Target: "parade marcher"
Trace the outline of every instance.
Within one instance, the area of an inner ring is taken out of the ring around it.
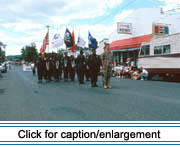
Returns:
[[[42,83],[43,71],[43,60],[41,56],[40,55],[38,62],[37,63],[37,67],[38,79],[38,83]]]
[[[74,81],[76,68],[76,61],[73,55],[71,55],[70,62],[71,60],[70,68],[71,66],[70,71],[70,75],[71,81]]]
[[[51,58],[47,58],[46,63],[45,61],[46,69],[47,82],[50,82],[51,80],[51,68],[52,70],[51,62]]]
[[[64,76],[64,81],[67,81],[69,76],[70,70],[70,59],[67,52],[65,52],[65,54],[63,55],[65,55],[63,60],[63,64]]]
[[[88,63],[89,56],[87,54],[86,56],[85,65],[85,69],[86,81],[89,81],[90,75],[90,71]]]
[[[56,57],[55,64],[56,67],[55,71],[56,75],[55,73],[55,78],[57,82],[61,80],[62,72],[62,64],[61,57]]]
[[[47,81],[47,77],[46,66],[46,62],[47,58],[45,56],[43,59],[43,76],[46,81]]]
[[[51,77],[50,80],[53,80],[51,78],[53,77],[56,81],[56,57],[52,57],[50,61],[51,65],[50,63],[50,73]]]
[[[80,84],[84,84],[84,78],[85,64],[85,55],[84,57],[83,52],[81,49],[80,54],[77,58],[77,63],[76,61],[77,65],[78,75],[79,82]]]
[[[112,88],[110,84],[110,80],[112,73],[113,56],[112,52],[110,50],[110,45],[107,43],[105,43],[104,52],[101,57],[102,64],[103,70],[103,77],[104,75],[103,79],[104,83],[104,87],[105,89],[110,88]]]
[[[100,66],[101,62],[100,58],[97,54],[96,56],[96,49],[93,49],[92,55],[90,55],[88,61],[88,65],[90,69],[89,68],[91,79],[91,87],[98,87],[98,85],[96,83],[98,79],[98,74],[100,70]]]
[[[54,64],[53,62],[54,66],[54,71],[53,69],[54,73],[54,77],[56,82],[60,81],[59,80],[59,69],[60,63],[57,57],[55,55],[54,60]]]

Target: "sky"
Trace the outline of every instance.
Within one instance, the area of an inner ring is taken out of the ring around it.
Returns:
[[[76,42],[79,35],[86,41],[86,47],[88,44],[88,31],[90,31],[93,37],[100,41],[105,38],[108,38],[111,33],[116,30],[116,26],[117,22],[121,22],[126,17],[133,12],[136,8],[163,8],[164,12],[176,8],[180,8],[180,0],[73,0],[75,1],[69,0],[0,0],[0,41],[7,45],[6,50],[6,55],[14,55],[21,54],[21,50],[25,45],[29,45],[32,43],[36,43],[37,49],[39,50],[41,46],[43,40],[47,31],[46,25],[50,25],[50,42],[55,33],[60,33],[62,37],[64,37],[65,29],[69,28],[70,31],[74,30],[75,32]],[[50,51],[52,50],[50,45]]]

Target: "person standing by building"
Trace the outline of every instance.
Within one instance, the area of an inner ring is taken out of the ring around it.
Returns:
[[[102,54],[101,59],[103,71],[103,75],[104,75],[103,79],[104,83],[104,87],[105,89],[110,88],[112,88],[111,84],[110,86],[110,81],[112,74],[113,59],[113,55],[111,51],[110,50],[110,45],[107,43],[105,43],[104,49],[104,53]]]
[[[78,76],[79,82],[80,84],[84,84],[84,79],[85,65],[85,55],[84,57],[83,52],[81,49],[80,54],[77,58],[77,64]]]
[[[96,49],[93,49],[92,55],[89,56],[88,63],[89,69],[91,80],[91,87],[98,87],[97,83],[98,79],[98,74],[100,70],[100,66],[101,62],[100,57],[96,55]]]

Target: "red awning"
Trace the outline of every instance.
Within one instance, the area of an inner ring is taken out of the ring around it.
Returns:
[[[152,34],[150,34],[148,35],[140,36],[127,39],[125,39],[114,41],[111,43],[110,48],[112,50],[128,49],[129,48],[139,48],[143,42],[149,42],[152,38]]]

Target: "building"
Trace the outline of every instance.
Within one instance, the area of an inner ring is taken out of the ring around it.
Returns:
[[[126,39],[119,40],[112,42],[110,47],[114,54],[114,60],[117,62],[119,62],[123,63],[127,61],[125,60],[130,57],[132,58],[135,63],[138,57],[140,47],[143,42],[149,42],[152,38],[152,34],[148,34],[150,35],[146,35],[135,37],[130,38]]]
[[[169,26],[169,34],[173,34],[178,33],[180,32],[180,21],[180,14],[171,14],[163,13],[162,9],[160,8],[143,8],[141,9],[137,9],[129,15],[123,20],[120,22],[131,24],[132,28],[131,33],[118,33],[118,31],[117,30],[112,33],[109,38],[111,44],[110,48],[114,54],[114,61],[119,62],[125,62],[127,58],[131,58],[136,62],[138,58],[140,47],[143,42],[147,42],[151,41],[152,37],[154,37],[152,29],[153,24],[165,24]]]

